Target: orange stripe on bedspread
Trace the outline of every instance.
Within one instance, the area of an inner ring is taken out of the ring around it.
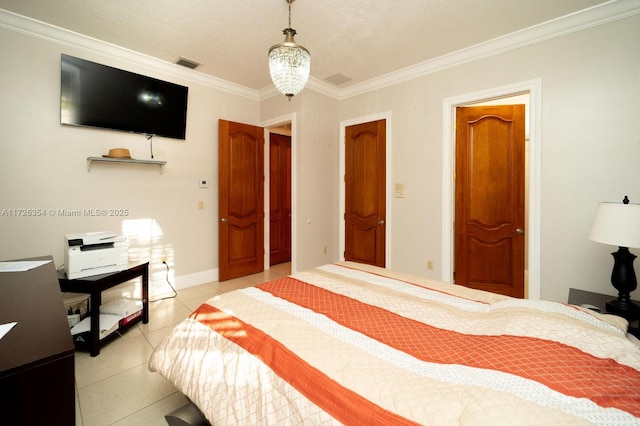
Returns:
[[[534,380],[566,395],[587,398],[601,406],[618,408],[640,417],[640,372],[632,368],[618,363],[614,360],[598,358],[573,347],[555,341],[536,338],[504,335],[494,336],[467,335],[434,327],[323,289],[290,277],[285,277],[256,287],[276,296],[324,315],[345,326],[424,361],[445,364],[458,364],[473,367],[501,371]]]
[[[190,316],[259,358],[279,376],[285,380],[310,400],[343,424],[356,425],[414,425],[418,424],[386,410],[336,382],[300,358],[282,344],[265,333],[233,316],[207,304],[203,304]]]

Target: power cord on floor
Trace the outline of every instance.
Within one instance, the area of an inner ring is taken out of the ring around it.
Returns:
[[[169,285],[173,291],[173,295],[158,299],[149,301],[152,303],[157,302],[163,300],[174,298],[178,295],[175,289],[169,280],[169,267],[166,261],[161,262],[166,266],[166,281]]]

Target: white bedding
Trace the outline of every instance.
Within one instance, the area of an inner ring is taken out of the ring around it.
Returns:
[[[224,294],[209,300],[172,331],[153,353],[148,368],[163,375],[199,407],[213,425],[391,424],[640,424],[640,348],[625,336],[626,321],[557,303],[521,300],[409,276],[374,267],[351,263],[331,264],[259,286]]]

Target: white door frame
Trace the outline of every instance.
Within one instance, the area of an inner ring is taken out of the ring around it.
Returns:
[[[527,228],[528,236],[527,257],[528,284],[527,299],[540,299],[540,198],[541,108],[541,79],[537,79],[443,99],[443,138],[442,155],[443,173],[442,180],[443,184],[442,193],[442,281],[453,282],[454,249],[454,232],[453,228],[455,191],[454,179],[455,163],[455,113],[456,107],[521,94],[528,93],[530,100],[528,115],[529,120],[528,169],[528,205]]]
[[[391,253],[391,229],[392,225],[391,216],[391,162],[391,111],[387,111],[382,113],[361,117],[340,122],[339,165],[339,210],[339,216],[338,221],[339,225],[338,234],[339,241],[338,254],[339,261],[344,261],[345,241],[345,176],[345,137],[346,127],[355,125],[384,119],[386,122],[386,171],[385,194],[386,201],[385,240],[385,268],[390,269],[392,264]]]
[[[268,171],[270,166],[270,150],[266,147],[269,147],[269,128],[287,123],[291,123],[291,231],[291,272],[297,272],[297,201],[297,130],[296,113],[292,113],[262,122],[260,126],[264,128],[265,149],[264,154],[265,173],[264,180],[264,224],[264,244],[265,248],[264,253],[264,270],[270,269],[270,206],[270,179]]]

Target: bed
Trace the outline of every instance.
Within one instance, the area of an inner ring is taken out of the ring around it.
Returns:
[[[160,343],[150,357],[149,368],[165,377],[193,402],[212,425],[295,425],[530,424],[640,424],[640,344],[626,335],[626,320],[555,302],[516,299],[445,283],[428,280],[362,264],[338,262],[212,298],[198,308]]]

